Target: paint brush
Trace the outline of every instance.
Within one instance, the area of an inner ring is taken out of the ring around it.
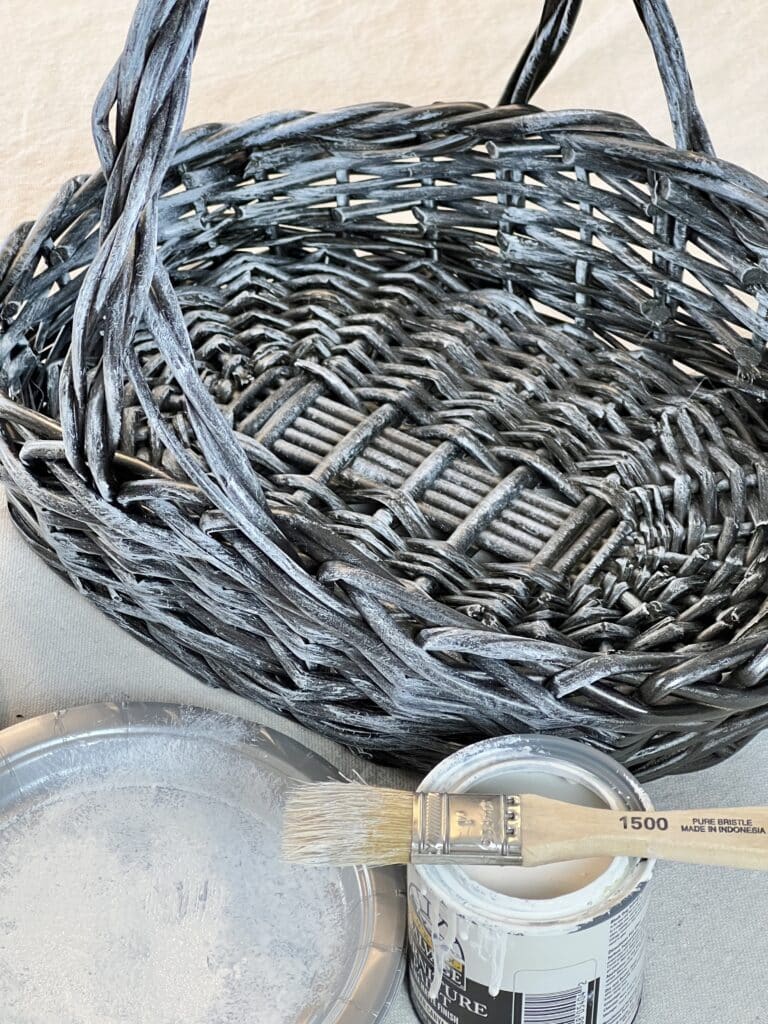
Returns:
[[[288,794],[283,823],[283,855],[288,861],[335,865],[438,864],[535,866],[589,857],[627,856],[756,869],[768,869],[768,808],[757,807],[633,812],[586,807],[531,794],[418,793],[354,783],[329,782],[299,785]]]

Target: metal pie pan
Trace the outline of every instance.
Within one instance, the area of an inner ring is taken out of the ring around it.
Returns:
[[[177,749],[194,765],[206,757],[205,786],[220,787],[230,805],[244,791],[237,778],[262,769],[281,793],[290,780],[317,781],[341,778],[329,763],[293,739],[271,729],[208,710],[177,705],[138,702],[93,704],[26,720],[0,732],[0,831],[12,823],[26,820],[30,811],[53,802],[70,786],[103,788],[128,755],[143,766],[144,785],[162,787]],[[343,892],[344,957],[323,989],[322,997],[296,1015],[294,1024],[372,1024],[384,1018],[403,976],[406,914],[403,873],[398,869],[338,868],[339,892]],[[152,752],[162,748],[169,760],[154,765]],[[254,992],[253,1021],[264,1019],[258,1008],[259,992]],[[249,864],[246,869],[259,873],[259,864]],[[51,847],[55,858],[58,843],[53,836]],[[190,777],[190,791],[200,782]],[[35,971],[32,964],[23,966],[24,971]]]

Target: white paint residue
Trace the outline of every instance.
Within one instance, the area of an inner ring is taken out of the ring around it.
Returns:
[[[509,939],[509,934],[502,929],[492,927],[492,949],[489,985],[489,993],[492,997],[496,997],[500,991],[504,975],[504,970]]]
[[[548,899],[569,894],[587,886],[605,872],[611,865],[611,857],[592,857],[536,867],[496,866],[468,866],[463,869],[466,875],[490,890],[508,896],[535,900]],[[588,807],[605,807],[604,801],[587,786],[564,779],[555,774],[511,769],[495,773],[493,783],[500,793],[532,793]]]
[[[480,958],[489,963],[490,974],[489,985],[489,992],[492,997],[498,996],[502,984],[509,938],[509,934],[505,929],[487,924],[481,926],[474,922],[468,922],[466,918],[442,903],[435,910],[435,901],[431,899],[429,921],[432,935],[433,963],[433,973],[428,997],[435,1001],[439,992],[445,967],[452,953],[457,937],[462,940],[468,939],[470,934],[470,925],[474,933],[474,945]]]
[[[430,900],[430,918],[433,958],[433,970],[431,983],[429,991],[429,998],[435,1001],[439,992],[446,964],[451,956],[457,935],[457,913],[441,904],[437,911]]]
[[[493,953],[494,942],[497,936],[495,931],[485,924],[478,925],[477,932],[476,941],[478,941],[478,954],[483,961],[490,961]]]
[[[434,900],[429,900],[428,904],[429,922],[432,947],[433,963],[433,970],[432,979],[429,991],[429,998],[433,1000],[437,997],[442,979],[444,967],[444,956],[439,929],[439,904]]]
[[[310,1005],[329,1001],[346,957],[343,892],[338,871],[286,866],[280,862],[275,796],[258,767],[233,782],[232,792],[223,797],[206,792],[205,775],[228,758],[223,750],[211,750],[211,764],[189,763],[190,784],[149,785],[152,769],[145,743],[140,766],[124,760],[111,776],[66,788],[8,820],[0,831],[0,1001],[2,1020],[22,1024],[209,1024],[287,1024],[305,1018]],[[233,798],[235,789],[252,787],[252,801],[245,809]],[[162,756],[169,758],[169,741],[164,738]]]

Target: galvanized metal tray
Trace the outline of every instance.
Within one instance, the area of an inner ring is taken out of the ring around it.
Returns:
[[[22,1024],[47,1024],[64,1020],[81,1024],[132,1024],[141,1020],[198,1024],[373,1024],[385,1015],[402,977],[405,910],[402,873],[398,870],[308,869],[278,864],[277,845],[282,798],[289,781],[339,778],[333,767],[299,743],[267,728],[204,710],[164,704],[95,704],[24,721],[0,733],[0,1006],[3,1018]]]

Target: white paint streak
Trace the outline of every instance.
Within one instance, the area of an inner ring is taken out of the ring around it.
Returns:
[[[279,805],[274,783],[257,764],[243,772],[243,759],[229,763],[225,746],[214,746],[194,763],[183,745],[164,739],[152,749],[142,740],[140,758],[127,752],[113,772],[76,779],[50,797],[37,799],[0,829],[0,1005],[3,1019],[20,1024],[215,1024],[286,1024],[305,1017],[309,1006],[325,999],[347,955],[343,933],[344,902],[338,871],[286,866],[278,858]],[[206,792],[206,776],[224,774],[235,771],[229,793]],[[151,784],[164,764],[167,784]],[[237,801],[237,788],[247,790],[247,799]]]

